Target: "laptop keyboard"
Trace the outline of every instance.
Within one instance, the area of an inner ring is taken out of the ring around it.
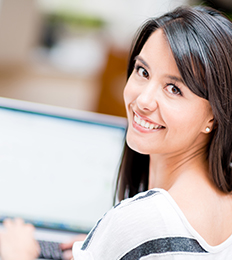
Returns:
[[[58,242],[54,242],[48,241],[38,240],[38,242],[40,246],[41,250],[38,259],[47,259],[62,260],[62,251],[59,246],[59,244]]]

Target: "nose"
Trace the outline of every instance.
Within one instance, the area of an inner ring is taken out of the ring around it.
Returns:
[[[153,85],[149,84],[151,85],[146,86],[141,92],[138,96],[136,100],[137,105],[140,110],[145,111],[154,111],[156,110],[158,106],[157,94],[157,88]]]

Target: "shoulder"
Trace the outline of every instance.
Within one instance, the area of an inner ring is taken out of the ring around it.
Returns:
[[[134,253],[139,254],[153,254],[166,253],[168,248],[168,255],[170,246],[177,250],[176,245],[184,246],[195,249],[199,245],[191,239],[191,234],[188,233],[172,202],[172,200],[166,191],[158,189],[154,189],[146,192],[140,193],[132,198],[122,201],[108,212],[96,225],[90,233],[84,243],[81,249],[74,246],[73,251],[74,259],[99,259],[103,260],[114,259],[120,259],[124,256],[130,254],[130,259],[134,259],[133,257]],[[155,249],[150,253],[149,248]],[[86,258],[82,257],[83,254]]]
[[[117,216],[118,215],[125,214],[126,211],[129,215],[132,215],[132,218],[138,216],[143,216],[147,214],[154,219],[155,218],[161,213],[162,216],[164,216],[163,212],[166,212],[171,211],[172,213],[176,212],[176,204],[167,191],[163,190],[164,189],[154,188],[156,189],[147,190],[149,191],[139,193],[133,197],[122,201],[113,208],[109,213]],[[136,210],[137,214],[136,216],[132,213]]]
[[[96,232],[96,231],[100,232],[104,231],[106,226],[108,227],[113,226],[117,226],[117,228],[113,228],[113,232],[119,233],[125,231],[125,226],[128,230],[132,224],[129,223],[133,223],[136,221],[138,224],[142,220],[154,218],[164,205],[165,198],[161,191],[157,189],[153,189],[145,192],[140,193],[131,198],[126,199],[117,204],[100,219],[92,231]]]
[[[109,211],[105,217],[106,221],[108,218],[117,223],[119,222],[121,226],[127,225],[125,226],[130,227],[130,223],[136,222],[138,223],[142,222],[146,220],[148,221],[157,219],[164,208],[169,208],[167,200],[164,195],[162,191],[158,189],[153,189],[148,191],[140,193],[131,198],[122,201]]]
[[[98,223],[99,229],[102,224],[102,226],[107,225],[110,220],[111,225],[113,223],[120,223],[120,226],[125,226],[130,227],[131,221],[135,221],[138,223],[145,220],[153,220],[153,222],[158,219],[162,216],[164,216],[163,212],[167,213],[169,211],[173,211],[173,208],[171,204],[166,195],[167,192],[161,189],[152,189],[147,191],[139,193],[133,197],[122,201],[115,206],[108,212],[105,215]],[[117,230],[121,230],[119,226]]]
[[[124,208],[136,206],[139,203],[146,203],[152,200],[153,200],[157,201],[158,197],[163,196],[162,191],[161,189],[153,189],[143,192],[141,192],[134,196],[134,197],[123,200],[117,204],[114,208],[115,209],[119,210],[119,211],[124,209]]]
[[[133,243],[138,244],[142,241],[147,241],[155,236],[160,237],[168,235],[167,222],[174,223],[175,219],[173,215],[174,211],[163,191],[158,189],[153,189],[148,191],[140,193],[133,197],[122,201],[113,208],[101,219],[98,222],[89,234],[81,249],[85,250],[89,248],[95,248],[98,250],[103,243],[105,248],[111,248],[111,252],[113,252],[114,248],[127,246],[131,247]]]
[[[102,217],[91,231],[90,236],[96,236],[97,234],[101,234],[105,233],[110,230],[110,234],[119,235],[124,233],[126,227],[127,233],[134,232],[133,226],[135,222],[138,228],[141,222],[153,220],[159,216],[159,211],[162,211],[161,207],[164,207],[164,202],[165,198],[162,193],[159,189],[153,189],[145,192],[140,193],[131,198],[126,199],[122,201],[115,206],[110,210]]]

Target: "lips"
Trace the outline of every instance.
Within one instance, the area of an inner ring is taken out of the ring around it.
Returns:
[[[164,126],[154,123],[148,121],[142,118],[136,113],[134,113],[134,120],[136,123],[138,125],[146,129],[152,130],[155,129],[160,129],[165,128]]]

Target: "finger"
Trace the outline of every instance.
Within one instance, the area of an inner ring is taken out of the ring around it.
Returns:
[[[73,257],[72,252],[71,250],[67,250],[63,252],[62,256],[64,260],[69,260]]]
[[[70,241],[72,242],[64,243],[60,244],[60,248],[63,250],[71,249],[73,245],[73,241]]]
[[[8,228],[14,226],[20,226],[24,224],[24,222],[21,218],[17,218],[13,220],[13,219],[8,218],[3,221],[3,225]]]
[[[76,236],[75,235],[74,239],[73,239],[70,241],[69,242],[60,244],[60,246],[62,250],[71,249],[73,245],[74,242],[79,241],[83,241],[85,240],[87,235],[85,234],[80,234]]]
[[[14,223],[17,225],[23,225],[24,224],[24,220],[20,218],[15,218]]]
[[[4,219],[3,223],[4,227],[7,227],[5,228],[12,226],[13,224],[13,220],[8,218],[6,219]]]
[[[35,258],[37,258],[40,254],[41,249],[39,243],[35,240],[34,239],[35,246],[35,250],[36,248],[35,253]]]
[[[35,231],[35,227],[30,223],[26,223],[28,224],[25,224],[25,227],[28,232],[34,232]]]

